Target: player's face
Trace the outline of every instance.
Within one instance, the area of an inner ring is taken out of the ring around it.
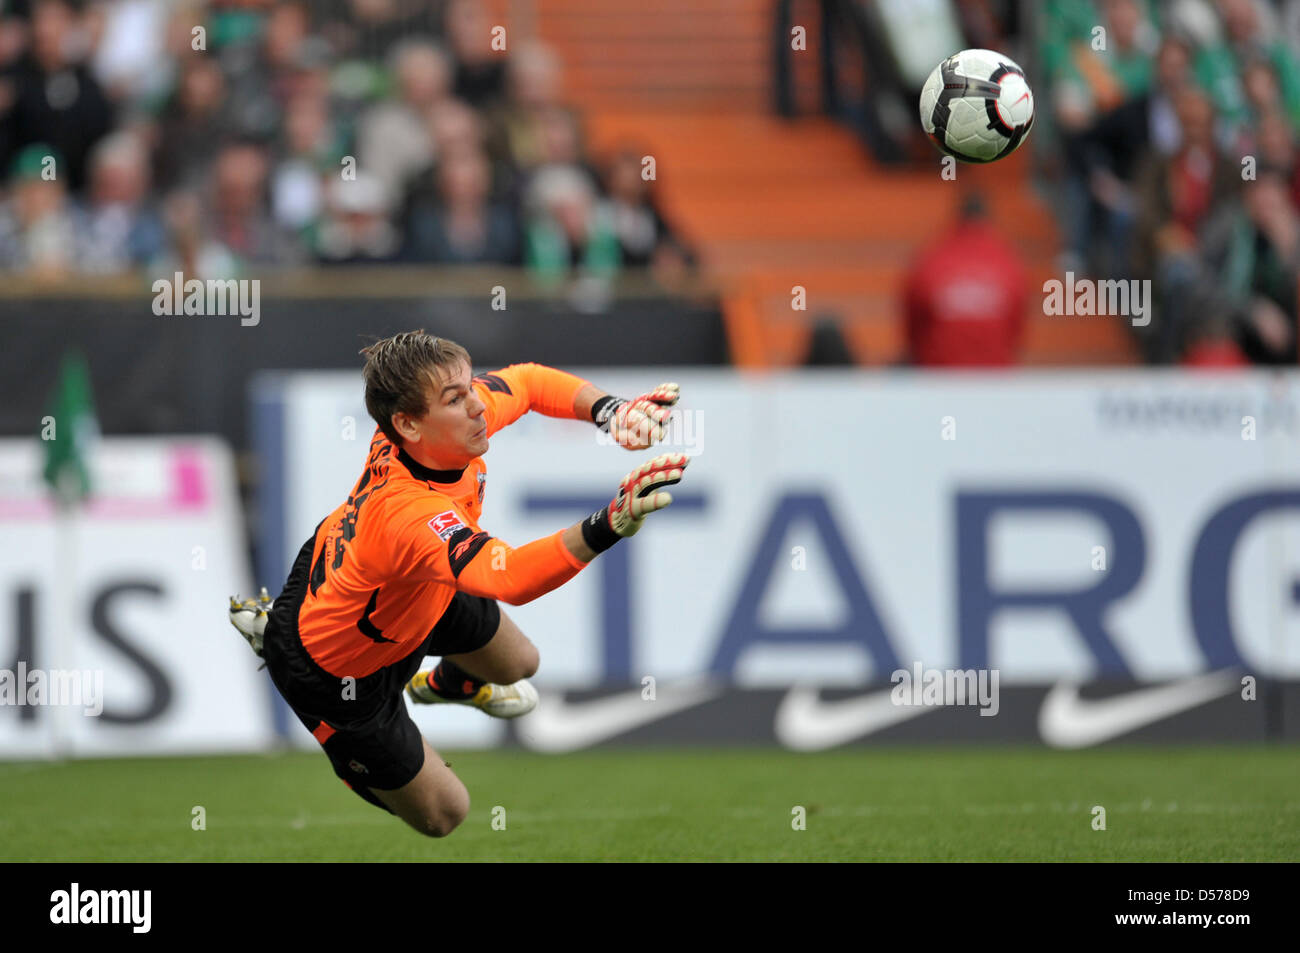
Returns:
[[[487,451],[489,444],[486,430],[485,405],[471,389],[471,368],[463,361],[455,371],[439,370],[437,384],[430,387],[426,415],[411,421],[416,434],[407,437],[408,451],[420,462],[435,469],[462,469],[474,459]]]

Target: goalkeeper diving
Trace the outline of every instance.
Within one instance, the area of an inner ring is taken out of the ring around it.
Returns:
[[[662,454],[637,466],[616,485],[610,503],[576,524],[515,548],[482,529],[478,523],[485,494],[489,438],[528,412],[589,421],[627,450],[645,450],[661,440],[680,392],[672,382],[629,400],[611,396],[578,376],[537,364],[518,364],[472,378],[470,356],[463,346],[414,330],[363,348],[366,408],[377,424],[364,470],[346,501],[327,516],[301,548],[279,596],[231,602],[230,619],[262,658],[277,690],[321,745],[335,772],[356,794],[430,836],[446,836],[469,812],[469,796],[464,784],[421,736],[402,699],[403,690],[415,704],[469,704],[494,717],[515,718],[535,708],[538,693],[527,679],[538,670],[539,651],[498,605],[523,605],[569,581],[599,554],[639,531],[646,517],[673,502],[664,488],[680,482],[689,459],[685,454]],[[420,670],[425,656],[441,657],[434,669]]]

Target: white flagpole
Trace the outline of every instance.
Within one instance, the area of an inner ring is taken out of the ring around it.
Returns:
[[[54,672],[70,672],[74,667],[76,652],[81,590],[78,569],[78,502],[74,484],[77,478],[67,467],[58,476],[60,486],[56,495],[56,541],[54,585],[49,590],[53,596],[46,603],[51,606],[50,649],[47,673],[47,689],[52,691]],[[50,730],[50,759],[67,760],[73,752],[72,710],[50,694],[47,699]]]

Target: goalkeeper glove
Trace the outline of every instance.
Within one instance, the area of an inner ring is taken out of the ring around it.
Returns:
[[[661,488],[680,482],[690,458],[684,454],[663,454],[639,466],[624,477],[613,500],[582,523],[583,537],[589,547],[597,553],[607,550],[620,539],[629,537],[638,532],[646,516],[671,504],[672,496]]]
[[[592,409],[592,419],[600,429],[609,432],[615,443],[631,450],[645,449],[663,439],[672,408],[679,399],[679,384],[670,382],[662,384],[653,391],[628,400],[607,395],[594,402]]]

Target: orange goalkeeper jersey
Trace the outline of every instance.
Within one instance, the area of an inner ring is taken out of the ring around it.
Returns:
[[[476,458],[460,473],[428,469],[394,446],[377,427],[364,471],[347,499],[323,521],[317,533],[307,591],[297,619],[302,646],[322,669],[338,677],[363,677],[406,657],[428,636],[457,591],[520,605],[553,589],[574,577],[585,565],[562,544],[563,530],[515,549],[479,528],[487,468],[482,456]],[[575,376],[537,364],[519,364],[473,378],[472,387],[484,404],[489,437],[531,410],[550,416],[574,418],[573,401],[585,381]]]

